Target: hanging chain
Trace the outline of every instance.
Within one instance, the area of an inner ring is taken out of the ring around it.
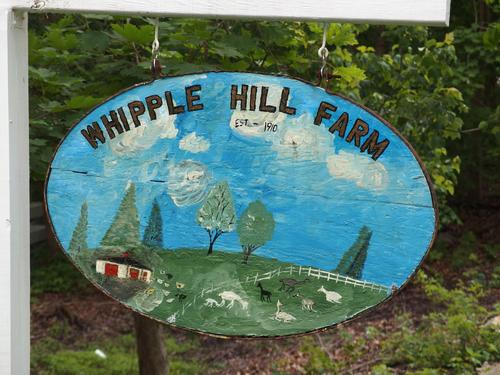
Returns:
[[[158,60],[160,46],[159,37],[159,18],[155,18],[155,25],[154,40],[152,44],[152,60],[151,71],[154,79],[161,77],[161,70],[162,68],[159,59]]]

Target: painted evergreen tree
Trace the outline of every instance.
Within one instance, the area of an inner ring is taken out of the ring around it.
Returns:
[[[83,250],[85,250],[88,248],[87,243],[88,214],[88,206],[85,200],[81,207],[79,219],[75,228],[73,232],[69,247],[69,254],[76,254]]]
[[[128,188],[111,225],[107,231],[101,243],[102,246],[121,246],[123,247],[140,245],[139,220],[136,204],[136,200],[135,185],[131,182]]]
[[[372,232],[367,226],[363,226],[360,230],[357,239],[354,243],[344,254],[337,267],[333,272],[345,275],[357,279],[361,279],[364,266],[366,260]]]
[[[218,183],[209,193],[204,203],[197,212],[196,221],[200,226],[206,230],[209,236],[209,245],[207,255],[212,254],[215,241],[224,233],[233,231],[236,223],[236,216],[233,201],[228,183],[224,181]]]
[[[156,199],[154,199],[148,223],[144,233],[143,244],[148,246],[155,247],[163,247],[163,236],[162,219],[161,214],[160,207]]]
[[[239,218],[237,225],[237,231],[243,251],[243,263],[247,263],[250,255],[257,249],[262,246],[271,239],[274,232],[275,222],[272,213],[266,209],[263,203],[258,200],[257,201],[251,202]]]

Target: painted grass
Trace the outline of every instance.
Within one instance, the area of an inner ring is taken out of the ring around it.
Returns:
[[[387,297],[385,293],[324,280],[318,280],[312,277],[292,293],[280,290],[280,279],[292,277],[297,280],[307,279],[306,271],[299,276],[296,272],[292,275],[282,274],[269,280],[260,281],[264,288],[272,292],[271,303],[260,301],[260,289],[252,282],[244,282],[248,276],[252,276],[274,270],[280,267],[285,268],[293,264],[257,256],[251,256],[248,264],[242,264],[242,256],[238,253],[215,252],[212,256],[206,256],[205,250],[194,250],[183,249],[174,251],[164,251],[158,252],[163,262],[155,267],[154,274],[155,280],[163,277],[161,271],[173,274],[173,278],[168,281],[168,287],[155,281],[149,286],[169,291],[172,298],[178,291],[175,286],[177,281],[185,285],[181,292],[187,296],[181,303],[177,299],[167,304],[166,299],[155,309],[148,314],[162,321],[176,313],[175,325],[214,334],[225,335],[266,336],[288,335],[305,332],[329,326],[342,321],[379,302]],[[237,301],[232,308],[203,306],[207,297],[222,301],[218,294],[224,291],[236,292],[244,301],[248,302],[248,309],[243,309]],[[282,310],[294,316],[296,320],[286,323],[275,320],[276,304],[278,298],[283,305]],[[340,304],[327,302],[324,294],[316,291],[322,286],[343,296]],[[306,311],[301,308],[301,297],[294,296],[297,292],[314,301],[314,312]],[[200,295],[203,290],[212,287],[220,289],[205,292],[202,298]]]

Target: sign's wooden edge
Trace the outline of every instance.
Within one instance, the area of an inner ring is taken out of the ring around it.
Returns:
[[[213,70],[173,75],[163,75],[156,79],[139,83],[123,89],[92,108],[74,122],[56,147],[50,160],[44,184],[44,210],[51,233],[60,249],[78,271],[95,287],[101,292],[131,311],[166,325],[175,329],[184,330],[212,337],[224,339],[278,339],[293,338],[321,332],[346,325],[367,315],[386,304],[402,291],[414,278],[419,269],[428,256],[430,251],[436,239],[439,225],[439,212],[436,193],[430,176],[423,162],[420,157],[405,137],[394,127],[377,113],[371,109],[354,101],[346,96],[323,89],[327,94],[341,98],[373,115],[399,137],[411,152],[417,161],[425,177],[432,201],[432,206],[435,216],[433,234],[425,253],[418,264],[402,285],[377,304],[360,311],[348,319],[328,326],[304,332],[277,336],[249,335],[223,335],[187,327],[182,327],[153,317],[131,307],[119,300],[95,282],[89,279],[82,270],[65,250],[58,238],[49,213],[47,202],[47,189],[54,159],[65,140],[72,131],[85,117],[116,97],[135,88],[152,84],[156,81],[171,78],[212,73],[242,73],[273,77],[284,78],[299,81],[307,85],[317,88],[322,89],[315,84],[304,79],[292,77],[284,74],[269,74],[257,72]]]

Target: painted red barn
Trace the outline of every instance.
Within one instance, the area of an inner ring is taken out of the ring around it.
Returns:
[[[114,277],[122,279],[139,280],[150,284],[152,271],[140,263],[130,258],[127,252],[121,255],[123,256],[109,257],[96,260],[96,272],[110,277]]]

